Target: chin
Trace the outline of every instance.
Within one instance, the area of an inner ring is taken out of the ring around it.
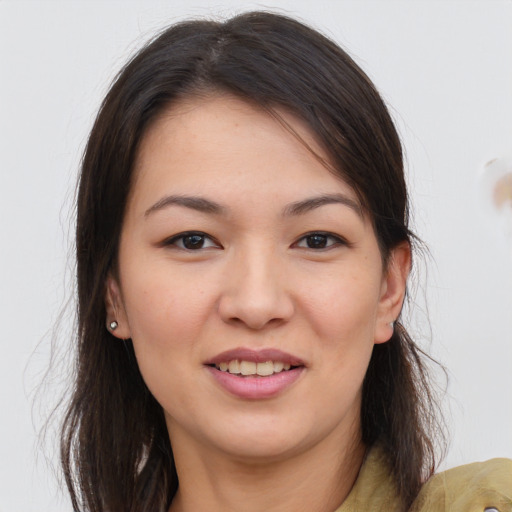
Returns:
[[[295,455],[299,454],[306,450],[308,443],[298,441],[294,442],[288,438],[286,441],[283,437],[271,434],[260,434],[260,437],[266,437],[265,439],[245,438],[241,438],[236,440],[230,439],[231,442],[224,444],[224,452],[231,458],[249,464],[260,464],[275,463],[281,460],[288,460]]]
[[[251,463],[265,463],[288,459],[307,450],[325,436],[324,432],[315,432],[312,425],[308,425],[298,420],[293,422],[286,421],[280,422],[275,417],[265,419],[259,418],[259,421],[254,418],[248,421],[230,422],[230,428],[226,430],[225,425],[219,425],[220,431],[209,430],[210,443],[232,458]]]

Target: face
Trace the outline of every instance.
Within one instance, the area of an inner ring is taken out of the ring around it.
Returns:
[[[358,435],[362,383],[374,344],[387,341],[393,332],[389,323],[396,318],[401,307],[408,265],[408,251],[403,248],[392,253],[389,269],[384,269],[375,234],[352,189],[326,169],[305,145],[270,115],[232,97],[216,96],[179,103],[157,120],[143,138],[136,163],[135,178],[122,229],[117,277],[108,279],[107,321],[117,319],[116,337],[132,338],[139,367],[148,387],[163,408],[171,440],[232,456],[252,458],[280,458],[309,449],[318,444],[353,439]],[[318,154],[327,157],[308,128],[296,118],[280,110],[283,120]]]

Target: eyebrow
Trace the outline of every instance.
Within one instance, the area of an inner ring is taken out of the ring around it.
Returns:
[[[227,213],[227,208],[216,202],[206,198],[197,196],[179,195],[170,195],[162,198],[145,211],[144,216],[147,217],[153,213],[171,206],[180,206],[198,211],[203,213],[219,215]],[[282,211],[283,216],[293,216],[302,215],[325,205],[334,204],[341,204],[346,206],[353,210],[358,216],[363,217],[363,210],[359,203],[343,194],[338,193],[334,194],[325,194],[294,202],[286,206]]]
[[[325,194],[292,203],[284,208],[283,215],[287,216],[301,215],[325,205],[332,204],[341,204],[346,206],[353,210],[358,216],[363,217],[363,210],[360,204],[356,201],[343,194],[338,193],[334,194]]]
[[[181,195],[170,195],[162,198],[149,208],[145,212],[144,216],[146,217],[155,212],[174,205],[185,207],[191,209],[205,213],[218,215],[226,212],[226,208],[219,204],[211,200],[202,197]]]

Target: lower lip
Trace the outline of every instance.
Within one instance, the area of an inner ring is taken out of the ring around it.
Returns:
[[[264,377],[258,376],[243,376],[233,374],[219,370],[217,368],[208,366],[207,368],[211,374],[222,387],[231,394],[241,398],[254,400],[271,398],[281,393],[292,385],[302,374],[304,367],[299,367]]]

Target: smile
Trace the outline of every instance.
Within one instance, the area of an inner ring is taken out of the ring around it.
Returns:
[[[288,363],[284,363],[281,361],[274,361],[258,362],[242,360],[240,361],[235,359],[228,362],[222,362],[214,366],[221,371],[236,375],[249,376],[259,376],[264,377],[290,370],[292,366]]]
[[[246,348],[236,348],[217,355],[204,363],[211,376],[220,388],[232,395],[245,400],[257,400],[268,399],[278,396],[299,380],[306,370],[306,364],[300,358],[276,349],[268,349],[254,350]]]

